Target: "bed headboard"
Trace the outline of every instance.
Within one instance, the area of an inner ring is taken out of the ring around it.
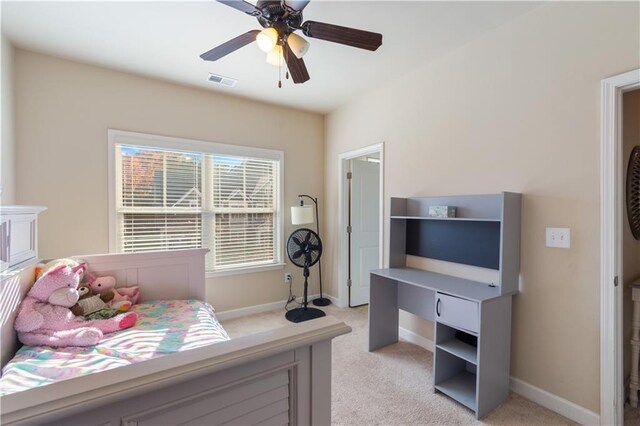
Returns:
[[[206,300],[205,255],[209,249],[190,249],[158,252],[89,255],[73,256],[73,258],[82,259],[87,262],[89,271],[99,275],[111,275],[115,277],[118,287],[140,286],[142,301],[153,299],[193,299]],[[2,367],[13,357],[18,345],[13,327],[14,320],[20,303],[35,279],[34,264],[4,275],[0,279],[1,361]]]
[[[141,253],[89,255],[71,256],[86,261],[89,271],[97,275],[110,275],[116,277],[117,287],[128,287],[136,285],[140,286],[142,300],[159,299],[194,299],[205,300],[205,255],[209,249],[190,249],[184,250]]]

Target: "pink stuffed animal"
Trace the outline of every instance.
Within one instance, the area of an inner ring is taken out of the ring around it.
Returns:
[[[128,312],[106,320],[85,321],[82,317],[76,317],[69,309],[77,302],[79,297],[77,289],[83,272],[82,266],[71,267],[62,265],[49,271],[40,277],[31,288],[21,305],[15,324],[15,328],[18,333],[18,338],[23,344],[32,345],[44,345],[57,347],[70,346],[89,346],[97,344],[102,338],[104,333],[108,333],[131,327],[135,324],[138,316],[134,313]]]
[[[87,283],[94,293],[102,295],[111,292],[113,293],[113,298],[107,302],[108,306],[118,309],[125,310],[129,309],[131,305],[135,304],[138,302],[140,295],[138,286],[116,288],[116,281],[114,277],[110,276],[95,277],[91,272],[86,275],[90,278]]]

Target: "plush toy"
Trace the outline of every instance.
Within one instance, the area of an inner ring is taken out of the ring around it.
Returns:
[[[105,302],[113,298],[113,294],[103,295],[94,294],[90,286],[82,282],[78,287],[79,300],[71,309],[75,316],[88,316],[88,315],[101,310],[107,308],[107,304]]]
[[[43,274],[30,289],[20,307],[14,326],[18,333],[18,338],[23,344],[36,346],[43,345],[56,347],[73,346],[89,346],[97,344],[101,339],[104,333],[108,333],[131,327],[135,324],[137,317],[136,313],[128,312],[109,319],[88,321],[74,315],[70,308],[76,304],[79,298],[78,287],[84,268],[81,264],[73,267],[61,265]]]
[[[113,295],[110,300],[103,299],[109,307],[115,308],[121,310],[128,310],[130,306],[138,302],[140,294],[138,286],[116,288],[116,282],[115,278],[111,276],[95,277],[92,273],[88,273],[89,280],[88,284],[94,292],[103,295]]]
[[[83,268],[82,271],[81,280],[82,282],[82,276],[86,271],[86,262],[70,258],[64,258],[60,259],[56,259],[52,260],[47,263],[40,263],[35,266],[36,281],[44,274],[49,271],[62,265],[67,266],[74,268],[81,264]]]

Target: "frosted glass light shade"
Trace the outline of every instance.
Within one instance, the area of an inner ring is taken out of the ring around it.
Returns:
[[[263,51],[267,53],[271,51],[276,44],[278,39],[278,33],[276,29],[272,27],[263,29],[256,37],[256,42],[259,48]]]
[[[313,206],[291,206],[291,220],[293,225],[299,225],[312,223],[314,222],[313,215]]]
[[[284,62],[283,53],[283,49],[281,45],[275,45],[272,50],[267,53],[266,61],[271,65],[276,66],[280,66],[285,63]]]
[[[296,57],[299,59],[303,57],[309,49],[310,43],[300,36],[294,33],[290,33],[287,39],[287,43]]]

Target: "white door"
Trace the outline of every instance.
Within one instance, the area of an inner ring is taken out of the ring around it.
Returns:
[[[380,202],[379,189],[380,163],[357,160],[352,160],[351,201],[351,218],[350,261],[351,284],[350,291],[350,306],[357,306],[369,303],[369,270],[379,269],[379,226]]]

